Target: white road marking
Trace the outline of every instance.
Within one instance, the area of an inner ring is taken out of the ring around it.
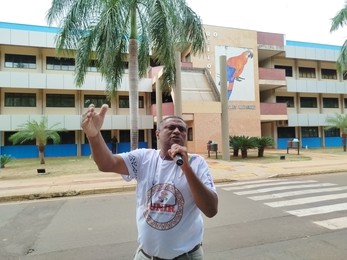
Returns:
[[[274,182],[268,183],[252,184],[240,186],[236,186],[225,188],[223,189],[227,191],[234,190],[250,189],[262,187],[275,186],[279,185],[296,184],[311,183],[318,182],[314,180],[308,180],[306,181],[288,181]]]
[[[318,202],[333,200],[338,199],[347,198],[347,193],[342,193],[340,194],[325,195],[319,196],[307,197],[298,199],[286,200],[282,201],[263,203],[271,207],[284,207],[289,206],[300,205]]]
[[[338,204],[337,204],[322,206],[310,208],[287,211],[286,212],[288,213],[299,217],[315,215],[341,211],[347,210],[347,203],[340,203]]]
[[[238,192],[233,192],[237,195],[246,195],[253,194],[270,192],[275,191],[284,190],[295,189],[306,188],[321,187],[325,185],[321,183],[317,184],[313,184],[301,185],[283,186],[270,188],[259,189],[255,190],[250,190]]]
[[[347,217],[340,217],[342,218],[327,219],[329,220],[319,221],[315,221],[314,223],[323,227],[327,228],[331,230],[335,230],[347,228]]]
[[[272,199],[289,197],[293,196],[310,194],[319,193],[329,192],[338,191],[342,191],[347,190],[347,186],[342,186],[344,187],[323,188],[319,189],[312,189],[304,190],[294,191],[279,193],[264,195],[254,196],[248,197],[251,199],[256,201],[261,200],[268,200]],[[323,182],[322,187],[331,186],[336,186],[336,184],[328,183],[324,183]]]

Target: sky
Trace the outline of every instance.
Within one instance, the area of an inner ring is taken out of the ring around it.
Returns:
[[[327,1],[309,0],[212,0],[209,4],[209,1],[197,0],[186,0],[188,4],[201,18],[204,24],[267,32],[284,34],[286,40],[318,43],[341,46],[347,38],[347,25],[337,31],[330,33],[331,23],[331,19],[345,6],[345,0],[331,0]],[[0,10],[0,22],[7,22],[27,24],[47,26],[45,18],[47,11],[51,4],[51,0],[1,0],[2,4]]]

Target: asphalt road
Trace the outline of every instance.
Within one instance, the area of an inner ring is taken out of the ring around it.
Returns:
[[[338,260],[346,259],[347,251],[347,212],[346,208],[347,174],[330,174],[294,178],[257,181],[244,183],[238,182],[218,186],[220,202],[218,215],[214,218],[205,220],[206,231],[203,245],[206,260],[227,259],[248,260],[283,259],[322,260],[331,259]],[[131,259],[136,248],[135,203],[134,192],[67,198],[0,204],[0,259],[22,259],[49,260],[62,259],[66,260],[87,259]]]

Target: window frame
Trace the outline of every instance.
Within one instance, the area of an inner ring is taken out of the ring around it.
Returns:
[[[73,58],[60,58],[52,56],[46,56],[46,69],[49,70],[53,70],[70,71],[74,71],[75,69],[75,59]]]
[[[298,67],[299,77],[300,78],[315,79],[316,77],[316,69],[311,67]]]
[[[276,96],[276,103],[286,103],[288,108],[293,108],[295,107],[295,103],[294,98],[293,96]]]
[[[73,94],[66,94],[50,93],[46,93],[45,99],[46,103],[46,107],[53,108],[73,108],[76,106],[75,103],[75,95]]]
[[[4,101],[4,106],[7,107],[36,107],[37,103],[37,97],[36,93],[23,93],[9,92],[5,92]]]
[[[339,100],[338,98],[324,97],[323,96],[322,101],[323,108],[339,108]]]
[[[27,69],[35,69],[38,67],[37,66],[36,56],[34,55],[15,54],[5,53],[4,67],[7,68]]]
[[[317,108],[318,106],[317,97],[300,97],[300,108]],[[310,106],[305,106],[302,104],[306,104],[311,102],[314,105]]]

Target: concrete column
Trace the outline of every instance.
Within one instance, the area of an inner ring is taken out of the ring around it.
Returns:
[[[220,56],[220,83],[221,105],[221,119],[222,149],[222,159],[225,160],[230,160],[229,141],[229,125],[228,104],[227,86],[226,67],[226,57],[227,56],[224,55]]]
[[[162,91],[161,80],[159,77],[156,81],[156,113],[157,129],[159,125],[159,124],[163,117],[162,112]],[[161,143],[157,142],[157,149],[160,149],[160,144]]]

